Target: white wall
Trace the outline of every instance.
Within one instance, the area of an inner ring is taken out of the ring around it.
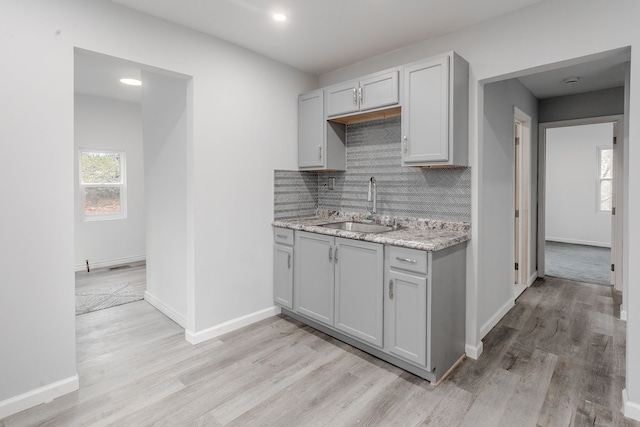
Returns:
[[[74,46],[192,76],[193,204],[198,216],[191,218],[198,256],[194,267],[200,284],[194,285],[200,313],[197,328],[206,328],[272,306],[272,263],[273,169],[295,169],[297,164],[297,94],[317,87],[317,78],[220,40],[131,11],[107,1],[59,0],[6,0],[0,4],[0,52],[12,59],[0,67],[0,112],[3,118],[0,134],[4,162],[0,172],[3,200],[10,200],[2,210],[0,322],[2,357],[0,368],[0,417],[69,390],[67,384],[75,385],[74,254],[74,153],[73,62]],[[51,386],[54,392],[47,395],[41,387]]]
[[[478,225],[482,222],[481,202],[486,188],[483,181],[485,171],[481,162],[484,143],[482,136],[483,108],[483,83],[534,73],[586,61],[592,54],[601,59],[604,52],[627,48],[640,48],[640,29],[635,21],[640,14],[640,2],[633,0],[616,0],[605,2],[597,0],[548,0],[461,31],[381,55],[320,76],[321,87],[454,49],[470,63],[470,163],[472,167],[472,239],[468,247],[467,326],[467,350],[482,349],[480,326],[487,321],[480,312],[479,297],[490,285],[483,273],[502,266],[496,265],[479,265],[480,254],[491,245],[481,238]],[[628,401],[624,409],[640,420],[640,365],[633,362],[640,359],[640,286],[632,286],[640,281],[640,265],[625,264],[630,284],[626,297],[628,305],[627,334],[627,383]],[[640,121],[632,120],[629,124],[628,183],[640,183],[640,151],[632,142],[640,137]],[[640,222],[629,221],[628,228],[624,231],[628,249],[624,259],[640,259]],[[628,217],[636,217],[640,212],[640,193],[631,191],[632,185],[626,195]],[[629,87],[629,118],[633,117],[633,111],[640,110],[640,84]],[[632,58],[629,81],[640,81],[640,63]],[[488,237],[493,232],[500,233],[501,229],[486,230]]]
[[[85,269],[85,260],[89,260],[92,268],[115,265],[145,258],[145,227],[144,175],[141,112],[139,104],[76,93],[74,110],[75,174],[75,269],[80,270]],[[84,221],[80,199],[79,183],[78,152],[80,148],[108,149],[125,151],[126,159],[127,199],[127,215],[126,219],[98,221]]]
[[[191,142],[187,139],[190,117],[187,105],[187,88],[190,81],[142,70],[141,74],[143,83],[142,98],[142,123],[144,138],[144,161],[147,213],[147,289],[145,298],[183,326],[187,328],[187,262],[187,201],[188,197],[187,176],[187,149]]]
[[[514,249],[515,163],[514,106],[531,117],[532,142],[531,153],[531,182],[529,206],[535,206],[535,197],[537,190],[537,99],[516,78],[504,81],[488,84],[484,88],[483,148],[480,160],[483,171],[483,194],[478,225],[479,238],[484,244],[478,259],[484,284],[483,290],[478,296],[478,319],[482,319],[480,326],[480,333],[483,337],[514,304],[514,273],[515,253]],[[535,272],[536,241],[533,237],[529,242],[528,278]],[[529,224],[529,232],[532,237],[536,235],[537,214],[534,209],[530,209],[531,217]]]
[[[546,207],[545,226],[546,240],[606,247],[611,247],[611,213],[597,210],[598,167],[598,148],[612,148],[613,123],[594,124],[546,129]]]
[[[570,95],[541,99],[539,102],[539,119],[540,123],[577,119],[618,115],[624,114],[624,87],[613,88]]]

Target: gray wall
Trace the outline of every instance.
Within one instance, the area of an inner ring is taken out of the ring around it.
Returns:
[[[624,114],[624,87],[613,88],[571,95],[542,99],[539,102],[539,122],[542,123],[566,120]]]
[[[537,194],[537,134],[538,122],[537,107],[538,101],[517,79],[513,79],[485,85],[484,93],[483,145],[481,149],[480,165],[483,176],[481,187],[478,229],[482,240],[478,256],[485,286],[483,292],[479,294],[479,309],[483,312],[481,318],[489,319],[481,327],[481,335],[485,334],[501,316],[490,317],[495,313],[499,313],[510,307],[509,302],[513,300],[514,276],[514,187],[514,106],[531,117],[532,143],[530,205],[531,218],[530,229],[531,238],[529,250],[529,276],[535,271],[536,237],[536,214],[535,210]]]
[[[347,170],[343,172],[295,172],[275,171],[275,219],[308,216],[310,204],[314,198],[313,191],[317,190],[315,197],[318,207],[330,210],[365,213],[371,208],[371,202],[367,202],[368,184],[370,177],[375,177],[377,185],[377,214],[469,222],[471,209],[471,176],[469,168],[413,168],[401,166],[401,144],[400,117],[347,125]],[[335,177],[335,190],[329,190],[328,181]],[[318,180],[315,188],[309,184],[310,176]]]

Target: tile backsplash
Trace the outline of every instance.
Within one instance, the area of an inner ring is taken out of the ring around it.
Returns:
[[[375,177],[377,185],[377,213],[381,215],[392,215],[454,221],[470,221],[471,203],[471,177],[470,168],[410,168],[401,166],[401,141],[400,118],[396,117],[347,126],[347,172],[322,172],[274,171],[275,195],[274,218],[279,219],[314,216],[316,207],[331,210],[354,212],[365,212],[371,209],[371,202],[367,202],[368,185],[370,177]],[[335,177],[335,190],[329,190],[329,181]]]

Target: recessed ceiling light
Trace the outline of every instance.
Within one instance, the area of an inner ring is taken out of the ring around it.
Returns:
[[[126,85],[137,86],[141,86],[141,82],[139,79],[131,78],[122,78],[121,77],[120,82]]]
[[[274,20],[282,22],[286,20],[286,15],[285,15],[282,13],[277,13],[273,15],[273,18]]]

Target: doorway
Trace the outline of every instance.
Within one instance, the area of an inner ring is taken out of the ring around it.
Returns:
[[[616,214],[616,202],[619,198],[619,183],[616,177],[621,171],[621,150],[618,145],[621,116],[606,117],[546,123],[540,125],[541,144],[540,151],[541,206],[538,242],[538,271],[541,276],[546,275],[582,282],[604,285],[616,285],[615,269],[621,269],[621,216]]]

